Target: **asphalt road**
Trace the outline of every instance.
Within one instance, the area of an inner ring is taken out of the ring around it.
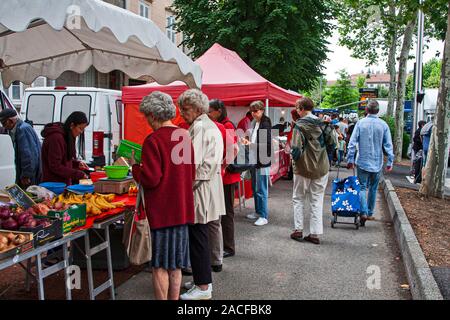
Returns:
[[[384,201],[379,193],[376,216],[377,221],[367,222],[367,227],[355,230],[354,226],[338,225],[336,229],[331,229],[329,221],[331,185],[329,183],[324,209],[324,234],[322,238],[322,244],[318,246],[310,243],[293,241],[289,237],[293,227],[293,218],[291,197],[292,193],[292,181],[278,181],[270,190],[269,207],[270,213],[269,224],[263,227],[256,227],[244,217],[253,210],[253,200],[248,200],[246,209],[236,211],[236,230],[237,252],[236,256],[225,259],[222,273],[213,273],[213,299],[220,300],[241,299],[246,300],[287,299],[291,300],[304,299],[360,299],[364,300],[379,299],[411,299],[409,291],[401,288],[401,284],[407,284],[404,268]],[[147,300],[154,299],[150,272],[142,272],[118,288],[117,299],[130,300],[142,299]],[[185,282],[192,277],[184,277]]]

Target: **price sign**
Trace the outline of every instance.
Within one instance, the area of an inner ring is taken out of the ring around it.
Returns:
[[[17,204],[22,207],[26,209],[27,209],[37,204],[16,184],[15,185],[9,186],[5,188],[6,191]]]

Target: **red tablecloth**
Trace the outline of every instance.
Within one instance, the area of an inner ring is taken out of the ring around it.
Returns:
[[[91,228],[94,223],[94,222],[104,220],[104,219],[121,213],[125,210],[127,209],[134,208],[136,204],[136,196],[122,195],[116,195],[116,196],[113,202],[123,202],[125,203],[125,207],[118,208],[103,212],[102,214],[94,216],[88,216],[86,220],[86,224],[83,226],[72,230],[72,232],[81,230]]]

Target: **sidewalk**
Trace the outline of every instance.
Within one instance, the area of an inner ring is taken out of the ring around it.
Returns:
[[[255,227],[245,216],[252,211],[254,201],[247,201],[247,209],[236,209],[236,243],[237,253],[235,257],[225,259],[222,273],[213,273],[213,299],[218,300],[241,299],[247,300],[282,299],[360,299],[364,300],[379,299],[411,299],[409,291],[400,288],[401,284],[407,284],[403,263],[399,257],[398,248],[381,193],[379,195],[377,206],[376,221],[367,221],[367,227],[355,230],[354,226],[337,225],[335,229],[331,229],[329,220],[331,204],[331,182],[336,174],[335,168],[331,173],[325,199],[324,214],[324,233],[319,246],[305,242],[300,243],[289,238],[293,225],[292,200],[292,181],[279,181],[270,189],[269,202],[269,224],[263,227]],[[154,299],[151,276],[149,272],[142,272],[119,287],[117,299],[132,300],[140,299],[147,300]],[[366,282],[373,273],[369,267],[380,271],[380,288],[369,289]],[[350,171],[343,169],[340,176],[349,175]],[[184,281],[191,280],[191,277],[184,277]]]

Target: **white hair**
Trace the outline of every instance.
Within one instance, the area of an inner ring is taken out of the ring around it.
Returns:
[[[172,119],[176,116],[176,108],[171,97],[167,94],[158,91],[154,91],[143,99],[140,105],[140,112],[147,116],[151,115],[155,120],[160,121],[166,121]]]
[[[200,112],[203,114],[208,112],[209,110],[209,100],[207,96],[201,91],[197,89],[190,89],[186,91],[178,98],[178,103],[180,107],[185,106],[190,106],[194,108],[195,110]]]

